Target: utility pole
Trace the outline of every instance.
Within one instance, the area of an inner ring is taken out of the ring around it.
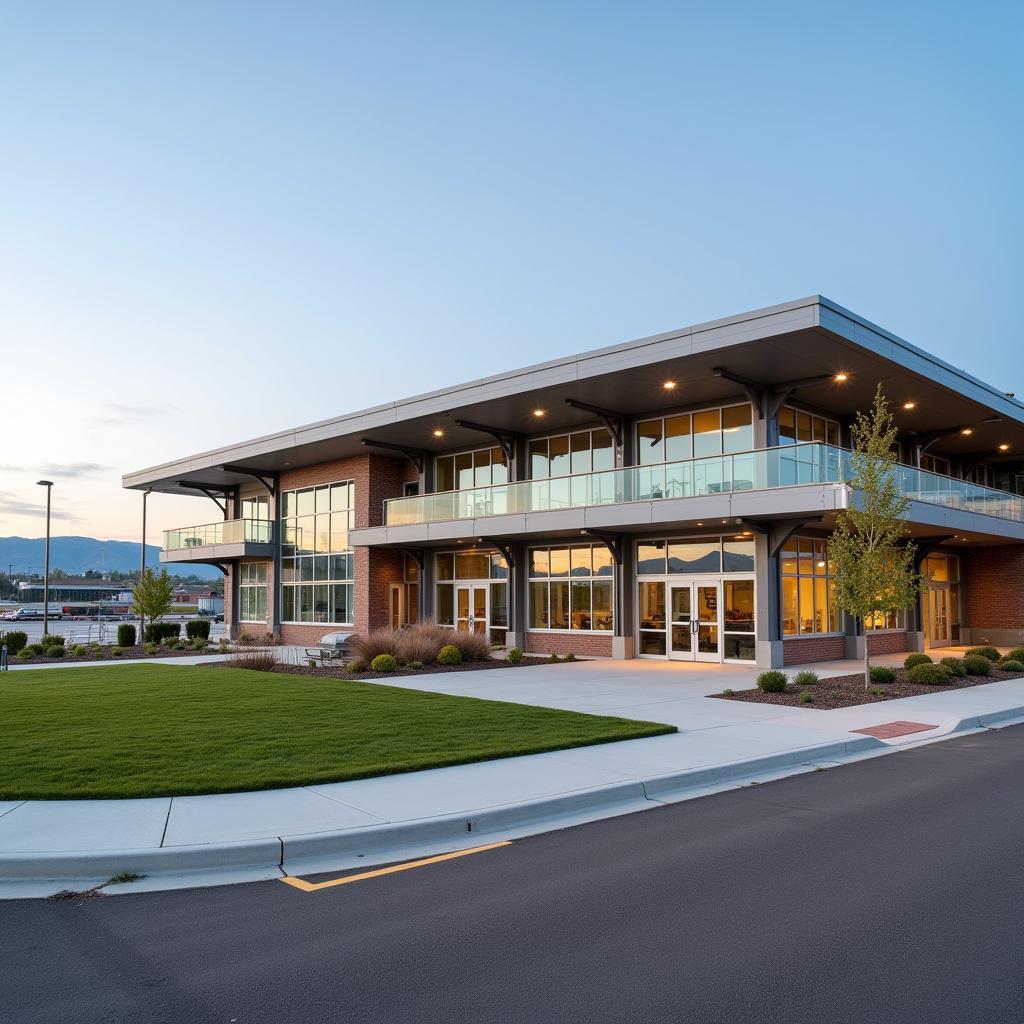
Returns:
[[[45,637],[48,633],[49,605],[49,580],[50,546],[51,497],[53,482],[48,480],[41,480],[36,483],[47,488],[46,510],[46,529],[44,571],[44,598],[43,621],[43,636]]]

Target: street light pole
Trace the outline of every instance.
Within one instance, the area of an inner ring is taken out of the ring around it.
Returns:
[[[139,584],[142,584],[146,568],[146,524],[147,502],[151,489],[148,489],[143,492],[142,511],[142,534]],[[140,612],[140,634],[137,641],[140,645],[144,643],[144,625],[145,619],[144,614]]]
[[[43,621],[43,637],[48,634],[49,576],[50,548],[51,497],[53,482],[48,480],[41,480],[36,483],[47,488],[46,508],[46,529],[44,571],[44,598]]]

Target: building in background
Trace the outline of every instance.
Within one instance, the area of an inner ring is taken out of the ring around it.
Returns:
[[[165,533],[162,562],[217,564],[226,574],[226,618],[233,633],[262,626],[292,643],[310,643],[339,628],[360,630],[430,619],[535,652],[780,665],[861,655],[866,642],[875,653],[980,641],[1020,644],[1024,630],[1024,404],[818,295],[813,297],[548,362],[239,444],[125,476],[123,486],[179,494],[190,491],[216,503],[214,521]],[[827,542],[838,512],[858,497],[848,486],[850,426],[857,411],[868,409],[880,381],[901,426],[899,485],[911,502],[907,530],[932,581],[917,610],[878,615],[867,635],[836,606]]]

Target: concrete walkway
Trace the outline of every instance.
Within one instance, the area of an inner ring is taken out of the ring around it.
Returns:
[[[241,794],[125,800],[0,802],[0,896],[29,896],[98,884],[124,870],[148,876],[119,890],[219,883],[346,868],[457,849],[571,825],[852,760],[1024,717],[1024,678],[849,709],[826,711],[711,699],[706,694],[751,686],[757,670],[743,667],[596,661],[506,671],[469,672],[394,678],[389,685],[676,724],[678,734],[350,782]],[[932,729],[885,741],[851,731],[898,720],[923,723]],[[854,662],[813,666],[822,676],[858,670]],[[876,660],[899,664],[903,655]]]

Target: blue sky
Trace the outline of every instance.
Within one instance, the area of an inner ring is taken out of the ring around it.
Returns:
[[[1024,393],[1016,303],[1022,286],[1021,106],[1024,95],[1024,9],[1021,5],[473,3],[55,3],[0,4],[0,337],[4,353],[5,427],[0,437],[0,534],[40,535],[38,475],[55,475],[56,532],[137,539],[139,497],[119,490],[120,474],[218,445],[550,357],[820,292],[1004,389]],[[150,503],[152,529],[214,519],[206,500],[156,496]]]

